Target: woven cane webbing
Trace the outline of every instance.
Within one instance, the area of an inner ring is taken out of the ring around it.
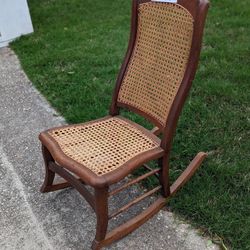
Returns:
[[[127,104],[136,108],[155,118],[158,122],[164,126],[172,103],[176,95],[183,78],[188,60],[191,47],[193,31],[193,18],[189,12],[180,5],[168,3],[156,3],[151,2],[140,4],[139,8],[138,27],[135,47],[130,60],[127,71],[125,74],[117,100],[121,103]]]
[[[116,169],[140,153],[150,150],[160,146],[157,142],[150,138],[137,128],[123,120],[116,117],[114,117],[88,124],[83,124],[50,130],[48,133],[56,140],[64,154],[86,167],[99,176],[110,172]]]

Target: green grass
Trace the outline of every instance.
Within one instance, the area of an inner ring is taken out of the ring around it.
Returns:
[[[178,194],[170,203],[173,210],[187,218],[211,234],[220,236],[228,247],[239,250],[250,249],[250,153],[250,109],[249,105],[250,97],[249,85],[250,73],[250,6],[248,0],[235,1],[231,0],[212,0],[204,39],[200,65],[192,90],[181,117],[174,142],[171,160],[171,179],[176,178],[196,153],[201,150],[210,152],[209,157],[195,176]],[[130,1],[114,0],[99,1],[87,0],[48,0],[40,1],[30,0],[29,2],[35,31],[33,35],[24,37],[12,44],[21,61],[23,67],[29,77],[34,84],[56,109],[71,123],[86,121],[106,115],[110,104],[113,87],[127,44],[129,31]]]

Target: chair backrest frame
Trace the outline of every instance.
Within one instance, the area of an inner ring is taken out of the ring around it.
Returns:
[[[119,115],[119,108],[126,108],[144,117],[157,126],[162,131],[163,135],[161,143],[161,147],[167,151],[170,150],[178,119],[190,89],[197,69],[201,48],[203,32],[208,8],[209,4],[207,0],[178,0],[177,4],[185,8],[192,16],[194,21],[192,42],[188,61],[182,81],[171,106],[164,126],[155,119],[146,113],[132,106],[123,104],[118,102],[118,97],[121,86],[128,66],[132,55],[136,40],[138,24],[138,9],[140,4],[150,2],[150,0],[133,0],[132,9],[130,38],[128,47],[125,58],[122,65],[117,79],[110,110],[110,115]]]

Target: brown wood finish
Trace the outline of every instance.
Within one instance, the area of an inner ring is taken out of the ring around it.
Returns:
[[[206,158],[207,154],[203,152],[201,152],[196,155],[196,156],[191,162],[189,165],[183,172],[176,181],[172,184],[170,188],[170,193],[172,197],[180,188],[184,186],[187,181],[193,176],[196,171],[200,166],[204,159]]]
[[[159,127],[155,127],[151,130],[151,134],[152,133],[157,136],[160,135],[161,131],[162,132],[160,128]]]
[[[178,2],[177,3],[185,8],[192,14],[193,18],[196,18],[196,15],[198,10],[199,0],[194,1],[178,0]]]
[[[63,182],[51,185],[48,185],[46,191],[43,191],[43,193],[55,191],[61,190],[67,188],[72,187],[72,186],[69,182],[65,181]]]
[[[151,176],[156,174],[157,173],[162,169],[158,168],[157,169],[151,170],[151,171],[132,180],[120,187],[114,190],[109,192],[109,196],[112,196],[133,185]]]
[[[118,115],[119,113],[119,109],[117,105],[117,100],[122,80],[126,71],[127,66],[129,62],[130,57],[133,51],[135,41],[136,37],[136,30],[138,14],[137,12],[138,6],[138,1],[134,0],[132,0],[132,6],[131,25],[131,29],[129,43],[125,58],[120,70],[116,83],[116,85],[112,100],[110,111],[110,115]]]
[[[164,207],[166,203],[166,199],[162,197],[158,198],[156,202],[155,202],[142,212],[138,215],[120,226],[108,233],[107,234],[105,240],[100,243],[100,247],[103,247],[108,245],[115,241],[116,241],[122,238],[132,232],[143,224],[151,218],[157,213]]]
[[[146,164],[143,164],[143,168],[148,169],[146,170],[152,171],[153,169]],[[155,177],[159,179],[159,173],[155,173],[155,175],[154,173]]]
[[[85,198],[94,210],[95,210],[95,202],[93,196],[86,188],[82,182],[77,179],[71,174],[62,167],[58,165],[53,162],[50,162],[49,167],[49,169],[55,173],[56,173],[69,182],[71,185],[73,187]]]
[[[161,184],[163,188],[162,196],[167,197],[170,195],[170,188],[169,171],[169,158],[170,154],[168,153],[166,153],[163,157],[158,160],[158,163],[162,170],[160,173],[159,179]]]
[[[170,112],[167,119],[166,126],[164,130],[161,145],[165,150],[170,151],[174,134],[176,129],[177,124],[182,108],[187,97],[193,81],[198,64],[201,47],[203,31],[204,29],[207,12],[209,5],[207,0],[203,0],[199,1],[197,0],[192,2],[198,2],[198,9],[192,12],[199,13],[195,17],[194,22],[194,26],[193,41],[190,53],[190,56],[187,68],[181,85],[173,103],[171,107]],[[190,1],[186,1],[182,0],[181,2],[182,6],[186,2],[187,6],[191,7]]]
[[[88,202],[95,212],[97,217],[96,231],[96,235],[92,245],[92,249],[100,249],[125,236],[140,226],[158,212],[167,202],[194,174],[206,156],[202,151],[194,158],[186,169],[174,183],[170,186],[169,177],[169,159],[173,138],[181,111],[190,89],[194,78],[198,63],[204,26],[208,8],[208,4],[207,0],[178,0],[178,4],[187,9],[193,17],[194,21],[194,30],[191,49],[188,64],[180,87],[172,105],[164,126],[154,119],[140,110],[130,106],[117,102],[118,94],[134,48],[137,33],[138,5],[151,1],[149,0],[133,0],[132,9],[130,40],[124,61],[122,65],[118,76],[110,110],[110,115],[99,120],[105,120],[112,116],[118,116],[120,108],[126,108],[146,118],[156,126],[151,132],[136,123],[120,117],[155,141],[160,146],[143,153],[141,153],[110,173],[99,176],[86,167],[65,155],[57,142],[49,135],[48,131],[41,133],[39,137],[42,143],[42,148],[45,165],[45,179],[40,192],[50,192],[63,189],[69,187],[74,187]],[[159,177],[160,186],[143,194],[123,207],[109,216],[108,205],[108,198],[152,175]],[[108,225],[108,221],[137,203],[159,190],[162,190],[162,197],[158,198],[154,203],[135,217],[110,232],[107,232]],[[143,167],[150,171],[114,190],[109,191],[109,187],[113,184],[118,182],[139,167]],[[151,169],[146,163],[152,160],[158,160],[159,169]],[[67,181],[66,182],[53,184],[56,173]],[[91,185],[94,189],[94,194],[90,193],[84,185]],[[162,133],[162,140],[156,136]],[[92,120],[89,124],[96,122]]]
[[[50,162],[54,162],[54,160],[48,149],[43,145],[42,146],[42,152],[45,165],[45,177],[44,182],[40,190],[42,193],[47,192],[49,192],[54,180],[55,176],[55,172],[51,171],[48,166]]]
[[[134,205],[151,195],[158,191],[163,187],[161,186],[157,186],[157,187],[149,191],[133,200],[131,202],[119,209],[115,212],[109,216],[109,219],[116,217],[116,216],[130,208],[130,207]]]
[[[131,111],[143,117],[150,122],[156,126],[160,129],[164,129],[164,127],[157,121],[159,120],[157,120],[153,117],[139,109],[130,105],[125,104],[117,101],[117,107],[126,109]]]
[[[159,212],[159,210],[165,206],[170,198],[175,195],[176,192],[193,176],[195,172],[202,163],[202,162],[206,156],[206,153],[200,152],[189,165],[187,168],[174,183],[170,188],[170,195],[166,198],[160,198],[150,206],[141,213],[127,222],[112,231],[107,234],[104,241],[100,242],[99,247],[102,247],[110,244],[115,241],[120,239],[130,233],[136,229],[148,220],[157,213]]]
[[[95,239],[92,246],[93,249],[99,249],[98,246],[105,238],[107,231],[109,217],[108,219],[108,187],[104,187],[106,188],[99,189],[95,189],[95,204],[97,220],[96,229],[96,234]]]

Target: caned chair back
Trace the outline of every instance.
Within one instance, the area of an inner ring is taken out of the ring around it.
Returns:
[[[180,4],[153,2],[140,3],[138,7],[137,27],[134,47],[118,93],[118,103],[126,105],[142,112],[154,120],[164,128],[172,104],[182,82],[188,63],[192,42],[194,27],[194,19],[190,12]]]

